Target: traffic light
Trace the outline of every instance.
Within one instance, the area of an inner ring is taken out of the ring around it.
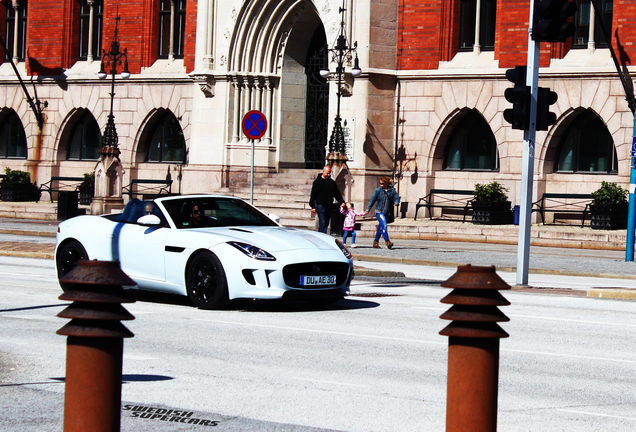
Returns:
[[[511,109],[505,109],[503,114],[505,120],[511,124],[513,129],[517,129],[524,130],[529,128],[530,121],[530,99],[531,95],[529,86],[526,86],[526,66],[515,66],[515,68],[506,70],[506,78],[515,84],[513,88],[507,88],[504,93],[505,99],[513,104]]]
[[[559,96],[548,88],[544,88],[538,87],[537,104],[537,113],[536,130],[543,130],[547,131],[550,125],[555,124],[557,117],[555,113],[549,111],[550,105],[555,104]]]
[[[531,36],[533,40],[537,41],[560,42],[565,42],[566,38],[572,36],[576,30],[576,26],[572,22],[568,22],[568,18],[574,15],[578,9],[575,3],[565,0],[536,0],[535,3],[534,17]]]

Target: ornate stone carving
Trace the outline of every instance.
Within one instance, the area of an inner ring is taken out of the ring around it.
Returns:
[[[203,74],[190,75],[194,82],[199,85],[201,91],[204,93],[205,97],[213,97],[214,95],[215,82],[214,77],[209,75]]]

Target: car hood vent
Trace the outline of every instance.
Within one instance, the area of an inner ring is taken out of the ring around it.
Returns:
[[[255,232],[246,229],[236,228],[229,228],[229,230],[242,232],[247,233],[253,233]]]

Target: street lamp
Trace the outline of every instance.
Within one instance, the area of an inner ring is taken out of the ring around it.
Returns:
[[[130,78],[130,72],[128,71],[127,48],[121,50],[120,45],[117,39],[118,33],[118,24],[120,19],[119,15],[116,19],[116,25],[114,39],[111,43],[110,50],[107,52],[103,49],[100,72],[97,74],[100,79],[104,79],[108,76],[105,70],[105,65],[109,64],[111,67],[110,73],[112,77],[110,98],[110,111],[104,133],[104,138],[102,144],[102,148],[108,148],[113,150],[118,148],[118,137],[114,121],[113,106],[114,96],[115,76],[117,73],[117,65],[124,65],[121,77],[125,79]]]
[[[336,72],[337,76],[337,107],[335,121],[331,136],[329,142],[329,152],[327,159],[331,165],[335,164],[345,163],[348,159],[346,155],[344,135],[342,125],[340,113],[341,107],[341,99],[343,87],[343,82],[345,70],[344,65],[345,61],[350,62],[353,54],[356,53],[354,65],[350,73],[355,79],[361,75],[361,70],[359,66],[359,61],[356,50],[358,42],[354,42],[352,46],[349,45],[345,33],[345,0],[343,0],[343,6],[338,9],[341,14],[340,33],[334,47],[326,50],[332,55],[331,61],[337,64]],[[326,79],[330,74],[327,63],[320,71],[320,75]]]

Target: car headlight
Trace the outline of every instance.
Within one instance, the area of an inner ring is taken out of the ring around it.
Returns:
[[[342,243],[343,242],[338,239],[335,239],[335,241],[337,245],[348,260],[352,258],[352,254],[346,246],[346,245]]]
[[[273,255],[266,251],[256,246],[245,243],[231,241],[226,243],[236,248],[252,259],[268,261],[275,261],[276,259]]]

